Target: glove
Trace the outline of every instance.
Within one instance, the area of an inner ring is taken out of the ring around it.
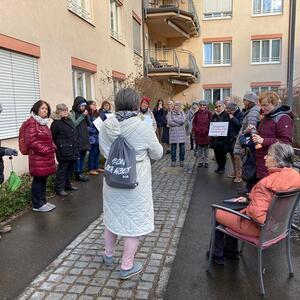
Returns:
[[[4,152],[6,154],[4,155],[11,156],[17,156],[18,155],[18,151],[14,149],[10,148],[6,148]]]

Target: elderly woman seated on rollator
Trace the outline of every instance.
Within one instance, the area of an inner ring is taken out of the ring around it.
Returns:
[[[300,176],[298,172],[292,168],[294,152],[292,146],[278,142],[272,145],[271,145],[265,158],[265,164],[268,170],[269,175],[258,182],[252,189],[247,199],[243,197],[236,198],[236,202],[244,202],[249,201],[249,205],[240,212],[250,217],[260,224],[264,224],[274,193],[279,192],[284,192],[300,188]],[[238,233],[249,236],[255,237],[259,237],[260,233],[260,227],[256,224],[254,222],[243,219],[239,216],[223,211],[216,209],[216,216],[217,226],[221,224]],[[227,235],[224,241],[224,233],[217,230],[216,232],[213,257],[213,261],[218,264],[224,264],[224,257],[238,259],[238,244],[236,239]]]

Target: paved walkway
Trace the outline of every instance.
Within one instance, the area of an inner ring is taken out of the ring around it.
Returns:
[[[195,160],[190,150],[187,154],[186,164],[184,168],[170,168],[170,157],[166,156],[153,165],[153,192],[155,215],[155,231],[141,239],[136,258],[144,264],[144,269],[142,273],[126,281],[122,281],[118,279],[119,264],[112,268],[105,267],[101,258],[103,251],[104,239],[103,235],[104,229],[102,216],[95,221],[72,242],[30,285],[19,298],[23,300],[28,299],[46,300],[63,299],[79,299],[84,300],[101,299],[105,300],[112,299],[159,299],[163,298],[175,256],[179,239],[191,197],[196,173]],[[122,240],[118,240],[116,251],[116,258],[120,263],[122,244]]]

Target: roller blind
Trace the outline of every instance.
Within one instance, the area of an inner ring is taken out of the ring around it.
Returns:
[[[232,10],[232,0],[204,0],[204,13],[218,13],[231,12]]]
[[[40,99],[39,79],[38,70],[38,63],[36,58],[9,51],[0,48],[0,102],[3,107],[3,111],[0,116],[0,139],[4,139],[16,137],[18,136],[19,127],[21,126],[22,122],[28,118],[30,109],[34,103]]]

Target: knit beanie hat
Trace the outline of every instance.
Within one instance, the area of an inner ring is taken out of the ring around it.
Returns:
[[[144,102],[147,102],[149,105],[151,101],[151,98],[147,97],[143,96],[145,97],[142,97],[141,104]]]
[[[208,105],[207,101],[203,100],[200,100],[199,103],[199,105],[206,105],[207,106]]]
[[[226,105],[226,109],[234,111],[237,109],[237,104],[233,102],[231,102]]]
[[[253,103],[257,104],[258,99],[256,94],[252,92],[246,92],[243,98],[243,100],[246,100]]]

